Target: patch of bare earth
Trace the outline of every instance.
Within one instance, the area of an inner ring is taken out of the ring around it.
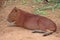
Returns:
[[[30,33],[33,31],[29,30],[19,27],[14,27],[16,26],[10,27],[8,26],[9,24],[6,19],[7,19],[8,15],[15,6],[28,12],[32,12],[32,8],[30,6],[26,6],[15,4],[16,5],[12,5],[5,7],[7,8],[2,9],[2,11],[0,13],[0,40],[60,40],[60,34],[59,36],[60,33],[57,33],[60,32],[60,13],[59,9],[56,9],[54,13],[50,10],[46,10],[46,12],[49,14],[45,15],[44,16],[49,18],[54,21],[57,25],[58,30],[57,31],[57,32],[53,34],[45,37],[42,36],[42,34],[36,33]]]

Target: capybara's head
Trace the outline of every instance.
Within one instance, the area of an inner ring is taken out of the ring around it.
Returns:
[[[14,7],[11,12],[10,12],[8,16],[7,21],[12,22],[16,21],[17,18],[21,16],[19,15],[25,15],[26,14],[27,16],[28,12],[22,11],[24,10],[19,9],[16,7]]]
[[[18,14],[17,14],[19,10],[15,7],[16,8],[12,8],[14,9],[9,13],[7,20],[7,21],[12,22],[14,22]]]

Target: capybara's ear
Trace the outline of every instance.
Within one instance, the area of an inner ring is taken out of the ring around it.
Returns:
[[[17,9],[17,7],[12,8],[15,9]]]
[[[13,9],[16,13],[18,9],[19,8],[15,7]]]

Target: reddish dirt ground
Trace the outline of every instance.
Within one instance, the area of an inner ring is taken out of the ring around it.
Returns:
[[[10,5],[5,8],[3,8],[0,12],[0,40],[60,40],[60,9],[55,9],[55,10],[54,14],[51,10],[47,10],[45,11],[49,14],[45,15],[41,15],[51,19],[52,20],[57,24],[57,28],[58,28],[56,33],[53,34],[49,36],[43,37],[42,34],[36,33],[30,33],[33,31],[29,30],[19,27],[14,27],[16,26],[10,27],[8,26],[9,24],[7,20],[6,20],[8,16],[8,15],[15,6],[28,12],[32,12],[33,11],[31,7],[30,6],[26,6],[15,4],[17,5]]]

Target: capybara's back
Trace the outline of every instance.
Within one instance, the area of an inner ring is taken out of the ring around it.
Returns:
[[[20,27],[21,27],[32,30],[42,30],[44,32],[48,32],[49,31],[51,33],[55,32],[57,28],[55,23],[51,20],[45,17],[38,15],[29,13],[15,7],[12,11],[8,16],[8,21],[11,22],[15,22],[16,25]],[[46,33],[46,35],[47,35],[47,34]]]

